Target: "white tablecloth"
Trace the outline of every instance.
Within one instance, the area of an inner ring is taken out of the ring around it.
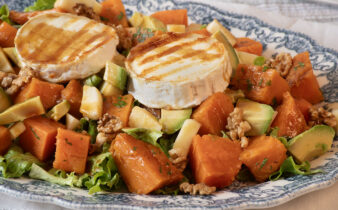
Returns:
[[[307,34],[314,39],[320,44],[326,47],[332,48],[338,51],[338,1],[330,0],[309,1],[293,0],[216,0],[211,3],[233,12],[255,16],[272,25]],[[338,210],[338,183],[335,183],[333,186],[304,195],[286,203],[269,209],[273,210],[301,209],[312,210]],[[45,204],[21,200],[0,193],[0,209],[40,209],[57,210],[65,208],[49,204]]]

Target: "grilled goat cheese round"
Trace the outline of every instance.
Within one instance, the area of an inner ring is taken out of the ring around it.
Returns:
[[[116,47],[118,43],[118,37],[116,32],[113,28],[84,17],[62,13],[49,13],[37,16],[31,19],[18,30],[15,40],[15,45],[19,58],[23,64],[39,72],[41,78],[51,82],[61,82],[73,79],[82,79],[98,72],[104,67],[106,61],[111,60],[116,53]]]
[[[131,50],[126,60],[126,67],[130,77],[128,91],[139,101],[146,106],[155,108],[179,109],[197,106],[209,96],[216,92],[220,92],[225,90],[229,84],[231,72],[231,66],[228,55],[222,43],[212,37],[208,37],[192,33],[179,34],[171,33],[167,33],[160,36],[156,36],[149,39],[143,43],[138,45]]]

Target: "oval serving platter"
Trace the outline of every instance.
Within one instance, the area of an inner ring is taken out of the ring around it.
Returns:
[[[210,196],[198,196],[182,195],[178,196],[140,195],[125,193],[106,193],[91,195],[85,190],[61,186],[38,180],[24,179],[6,179],[0,178],[0,191],[20,199],[54,204],[69,208],[103,208],[107,209],[118,208],[129,209],[137,207],[142,208],[221,208],[225,209],[242,208],[264,208],[279,205],[306,193],[327,187],[335,183],[338,178],[338,139],[336,138],[330,151],[322,157],[311,162],[313,168],[321,168],[326,172],[310,176],[296,176],[273,182],[267,182],[259,184],[235,182],[229,187]],[[264,55],[270,56],[278,52],[288,52],[294,55],[300,52],[309,51],[312,64],[326,99],[330,102],[338,102],[338,52],[318,45],[315,41],[306,35],[274,27],[263,22],[255,17],[227,12],[225,8],[216,8],[206,3],[180,0],[123,0],[128,16],[132,16],[133,10],[146,14],[161,10],[181,8],[186,8],[191,21],[205,24],[217,19],[236,36],[245,36],[259,40],[264,46]],[[11,9],[22,11],[26,6],[31,5],[34,0],[0,0],[0,4],[7,3]]]

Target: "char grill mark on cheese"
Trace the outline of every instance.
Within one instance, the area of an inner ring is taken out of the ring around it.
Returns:
[[[97,26],[97,22],[91,21],[84,25],[77,31],[65,30],[61,28],[54,27],[43,22],[36,25],[30,29],[31,31],[30,35],[31,45],[39,46],[35,50],[31,52],[27,47],[25,50],[21,51],[21,55],[27,59],[31,60],[32,62],[47,63],[65,63],[76,59],[76,57],[88,54],[88,53],[104,44],[111,39],[111,34],[107,33],[107,29],[101,32],[96,34],[90,33],[90,30]],[[77,21],[82,21],[75,19],[69,19],[65,24],[64,28],[68,26],[77,24]],[[18,48],[22,47],[24,43],[19,42],[17,44]],[[54,37],[51,39],[41,39],[41,37]],[[91,45],[89,47],[87,46],[95,41],[95,45]],[[54,14],[49,14],[52,19]],[[41,44],[39,40],[44,40]],[[64,37],[68,37],[67,39],[63,39]],[[84,52],[83,49],[87,49]]]

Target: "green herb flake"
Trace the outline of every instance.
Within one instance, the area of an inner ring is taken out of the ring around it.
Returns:
[[[264,66],[262,70],[262,72],[266,72],[269,68],[268,66]]]
[[[121,108],[127,105],[127,103],[121,99],[123,98],[119,96],[117,102],[118,103],[113,103],[113,105],[119,108]]]
[[[33,134],[36,139],[40,140],[40,138],[32,127],[30,125],[30,130],[31,130]]]
[[[323,152],[326,152],[328,149],[328,145],[323,143],[324,144],[319,144],[321,143],[318,144],[314,147],[322,149]]]
[[[264,158],[259,168],[260,171],[266,164],[268,160],[267,158]]]
[[[72,144],[73,143],[69,142],[68,138],[65,138],[65,141],[67,144],[72,146]]]
[[[121,11],[120,13],[117,17],[118,20],[121,21],[123,19],[124,15],[123,11],[122,13]]]
[[[297,66],[294,67],[295,72],[300,66],[301,68],[305,67],[305,64],[303,62],[299,62]]]
[[[0,20],[1,20],[5,22],[6,22],[11,25],[13,24],[10,19],[9,16],[10,12],[8,7],[5,3],[0,9]]]
[[[252,86],[253,86],[250,80],[248,78],[247,80],[247,90],[250,91],[252,90]]]
[[[272,100],[272,106],[276,106],[277,104],[277,99],[274,97]]]
[[[268,86],[271,86],[271,80],[270,80],[266,82],[267,87]]]
[[[160,165],[159,170],[159,172],[162,173],[162,167]]]
[[[105,17],[101,16],[100,17],[101,21],[109,21],[109,19]]]
[[[137,149],[137,147],[135,145],[133,148],[133,151],[136,151]]]
[[[204,29],[208,26],[206,24],[202,24],[204,25],[201,25],[200,29]]]
[[[172,171],[170,169],[167,173],[168,175],[172,175]]]
[[[258,84],[260,86],[261,86],[263,82],[263,78],[261,78]]]

